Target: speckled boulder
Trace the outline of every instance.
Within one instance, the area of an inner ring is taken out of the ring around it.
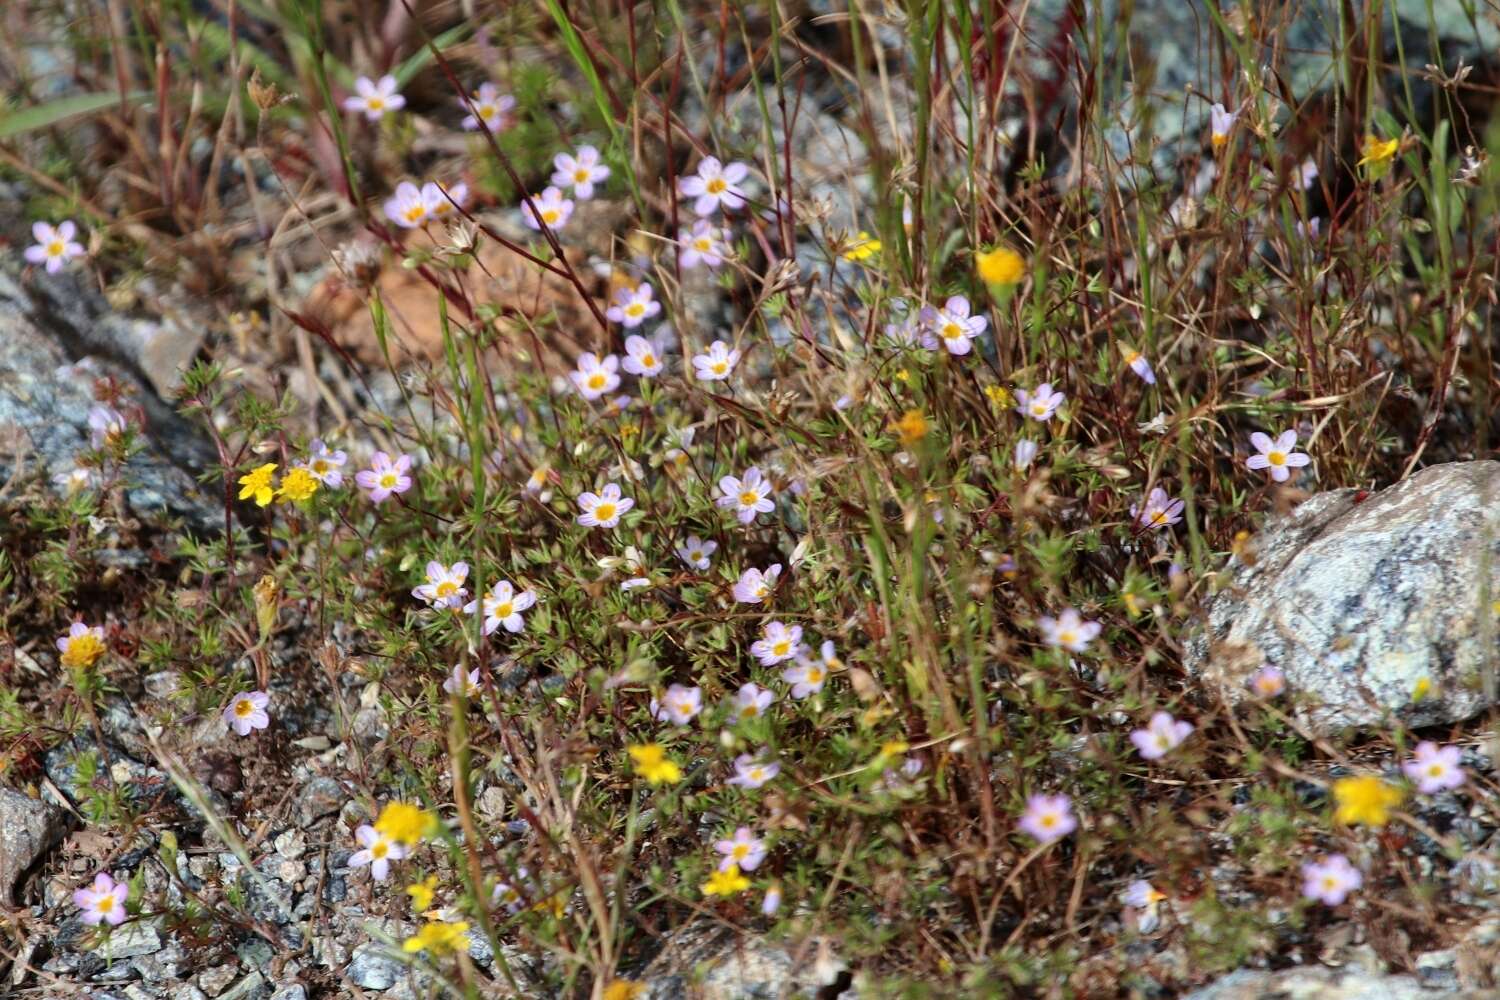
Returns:
[[[1189,642],[1185,664],[1214,693],[1233,703],[1247,697],[1249,676],[1267,662],[1285,672],[1297,716],[1317,733],[1330,733],[1345,727],[1376,727],[1394,717],[1414,726],[1448,723],[1468,718],[1496,703],[1497,626],[1494,603],[1500,591],[1500,462],[1482,461],[1434,466],[1361,501],[1354,489],[1318,494],[1266,527],[1244,558],[1231,559],[1207,608],[1207,626]]]
[[[1186,996],[1183,1000],[1437,1000],[1480,1000],[1494,996],[1493,990],[1429,989],[1416,977],[1375,973],[1357,969],[1335,969],[1319,967],[1303,967],[1278,971],[1240,970]]]

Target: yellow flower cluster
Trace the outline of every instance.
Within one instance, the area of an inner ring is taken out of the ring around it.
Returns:
[[[91,630],[69,637],[61,657],[61,663],[68,668],[84,668],[91,667],[106,651],[106,647]]]
[[[375,830],[388,838],[408,846],[414,845],[435,832],[437,824],[436,815],[414,804],[396,801],[388,803],[382,810],[374,825]]]
[[[844,259],[851,261],[862,261],[879,252],[882,248],[881,240],[871,237],[867,231],[860,231],[857,237],[843,253]]]
[[[724,869],[715,871],[701,887],[702,893],[706,896],[732,896],[749,889],[751,885],[750,881],[740,873],[739,865],[731,865]]]
[[[435,956],[441,956],[467,949],[469,925],[465,922],[428,921],[416,934],[406,939],[403,944],[403,950],[408,953],[428,952]]]
[[[627,748],[634,763],[635,772],[653,785],[674,784],[682,780],[682,774],[678,765],[668,757],[661,745],[653,744],[633,745]]]
[[[294,501],[298,502],[305,501],[313,496],[320,486],[320,481],[305,468],[298,466],[292,468],[283,476],[279,487],[273,485],[273,480],[277,467],[276,463],[265,463],[236,480],[242,488],[237,497],[242,500],[253,499],[258,506],[264,507],[276,500],[283,502]]]
[[[924,439],[929,432],[930,426],[925,416],[920,410],[912,409],[907,411],[893,425],[898,434],[901,445],[908,447]]]
[[[1400,789],[1373,775],[1363,775],[1338,779],[1332,786],[1333,796],[1337,806],[1335,816],[1338,822],[1350,825],[1365,825],[1377,828],[1385,826],[1389,821],[1391,811],[1401,804],[1404,795]]]
[[[975,255],[976,268],[981,279],[988,284],[1005,286],[1019,283],[1025,277],[1026,267],[1024,258],[1014,250],[1003,245]]]

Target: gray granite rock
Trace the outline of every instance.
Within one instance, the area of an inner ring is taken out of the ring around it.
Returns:
[[[762,938],[742,936],[731,928],[703,921],[684,925],[666,937],[656,958],[632,978],[642,983],[648,1000],[775,1000],[782,997],[824,995],[850,997],[849,992],[821,993],[837,984],[844,966],[815,943],[801,949],[789,949]]]
[[[0,900],[8,904],[13,900],[13,890],[20,876],[60,839],[64,831],[65,813],[53,805],[11,790],[0,788]]]
[[[1360,970],[1343,970],[1318,967],[1300,967],[1276,972],[1257,970],[1239,970],[1185,996],[1183,1000],[1439,1000],[1479,1000],[1495,997],[1493,990],[1428,989],[1414,976],[1381,974]]]
[[[1360,502],[1352,489],[1318,494],[1270,525],[1253,542],[1248,559],[1231,559],[1207,608],[1208,627],[1190,640],[1184,663],[1214,692],[1234,703],[1249,696],[1247,679],[1268,662],[1285,672],[1297,716],[1316,732],[1327,733],[1349,726],[1377,726],[1390,716],[1415,726],[1450,723],[1471,717],[1496,702],[1495,660],[1497,633],[1494,606],[1500,587],[1500,462],[1486,461],[1433,466]],[[1413,697],[1424,679],[1431,687],[1423,697]]]
[[[365,943],[356,948],[345,972],[348,979],[356,985],[364,989],[381,990],[388,989],[396,983],[403,970],[402,964],[387,954],[383,948],[373,943]]]
[[[145,921],[137,920],[122,924],[115,928],[92,949],[93,953],[111,962],[153,954],[162,949],[162,941],[155,927]]]

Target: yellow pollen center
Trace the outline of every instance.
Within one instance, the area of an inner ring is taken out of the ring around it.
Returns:
[[[255,710],[253,703],[248,699],[243,699],[235,703],[234,713],[237,717],[244,718],[250,716]]]
[[[435,593],[439,597],[448,597],[453,595],[457,591],[457,586],[453,582],[445,580],[437,585]]]
[[[737,862],[747,857],[749,853],[749,848],[747,844],[739,843],[734,845],[732,852],[732,856]]]
[[[514,612],[514,607],[512,602],[506,602],[495,607],[495,616],[503,619],[511,616]]]
[[[112,911],[116,901],[115,896],[111,893],[105,895],[99,899],[96,904],[96,909],[102,913],[108,913]]]
[[[1031,404],[1031,409],[1033,413],[1039,416],[1045,414],[1047,411],[1047,405],[1039,402],[1035,402]]]
[[[1444,766],[1438,763],[1433,763],[1428,768],[1428,773],[1430,777],[1441,777],[1444,771]]]
[[[583,183],[588,181],[590,177],[590,172],[584,168],[580,168],[574,171],[575,182],[579,183]]]
[[[1161,525],[1167,521],[1167,516],[1165,510],[1156,510],[1151,517],[1151,525]]]
[[[790,650],[790,642],[783,640],[774,644],[771,648],[772,653],[777,656],[785,656]]]
[[[605,502],[597,505],[594,510],[595,518],[600,521],[607,521],[614,517],[616,509],[616,504]]]
[[[376,111],[384,110],[385,104],[384,100],[379,96],[367,98],[367,106],[369,110]]]
[[[378,859],[384,858],[388,853],[388,846],[384,840],[380,840],[370,847],[370,853],[373,858]]]
[[[1337,879],[1330,875],[1328,875],[1323,878],[1322,883],[1323,887],[1328,890],[1333,890],[1337,888],[1338,884]]]
[[[542,211],[542,217],[545,222],[550,225],[556,223],[560,216],[559,210],[549,208]]]
[[[65,245],[63,241],[55,239],[47,245],[47,252],[49,256],[61,256],[65,250]]]
[[[626,307],[625,312],[628,316],[636,317],[641,316],[645,311],[645,307],[642,303],[636,302],[632,302]]]
[[[1066,645],[1072,644],[1076,641],[1077,637],[1076,633],[1071,630],[1066,630],[1058,633],[1058,639],[1061,644]]]
[[[701,237],[694,240],[693,244],[696,250],[700,252],[706,252],[711,249],[712,245],[711,239],[705,237]]]
[[[745,506],[752,506],[758,502],[760,498],[758,494],[752,491],[744,491],[740,496],[740,503]]]
[[[944,338],[950,340],[962,337],[962,330],[956,322],[948,321],[942,328],[942,334]]]
[[[1049,813],[1041,816],[1039,822],[1042,827],[1049,829],[1057,825],[1058,817],[1054,814]]]
[[[330,463],[322,459],[316,459],[312,464],[313,471],[317,473],[327,473],[330,468]]]
[[[717,177],[710,180],[706,183],[706,189],[708,193],[715,194],[719,194],[726,190],[728,185],[723,179]]]
[[[653,354],[649,352],[641,356],[641,362],[644,367],[654,367],[656,364],[656,360]]]
[[[751,770],[749,775],[752,780],[757,781],[763,780],[764,770],[758,767]]]
[[[381,487],[388,489],[393,489],[397,483],[397,477],[395,473],[391,472],[387,472],[382,475],[379,481]]]
[[[1272,451],[1267,454],[1267,458],[1270,464],[1276,466],[1282,466],[1286,464],[1286,453],[1279,451]]]
[[[607,378],[603,373],[595,372],[588,377],[587,382],[590,389],[598,390],[603,388],[607,382]]]
[[[759,715],[759,709],[755,704],[751,703],[746,705],[741,709],[740,714],[742,718],[750,718]]]
[[[404,218],[411,223],[420,220],[426,213],[425,207],[421,205],[412,205],[405,209],[403,213]]]
[[[807,669],[805,676],[806,682],[810,684],[817,684],[822,680],[823,676],[821,669],[814,667]]]
[[[711,362],[710,369],[714,374],[724,374],[727,369],[727,363],[722,361]]]

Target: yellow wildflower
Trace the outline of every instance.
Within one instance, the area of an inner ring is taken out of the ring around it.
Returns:
[[[997,384],[991,384],[984,387],[984,393],[994,406],[1003,410],[1010,410],[1016,405],[1014,397],[1010,391],[1004,387]]]
[[[74,623],[70,628],[69,632],[56,642],[61,652],[60,660],[63,666],[70,668],[87,668],[92,666],[107,650],[102,638],[103,634],[102,629],[96,626],[90,627],[81,623]]]
[[[879,252],[882,248],[881,240],[871,237],[867,231],[860,231],[857,238],[842,255],[845,259],[851,261],[862,261]]]
[[[306,501],[319,489],[320,481],[306,469],[301,467],[293,467],[282,479],[277,495],[278,500]]]
[[[1002,245],[986,252],[980,252],[975,255],[976,267],[980,278],[988,284],[1011,285],[1020,282],[1025,275],[1026,267],[1024,258],[1014,250]]]
[[[901,382],[908,382],[910,379],[910,372],[905,368],[898,370],[894,373],[894,377]]]
[[[374,824],[375,830],[392,840],[408,845],[414,845],[432,833],[436,826],[436,816],[414,804],[398,801],[387,803]]]
[[[403,950],[408,953],[429,952],[435,956],[440,956],[466,949],[468,945],[467,932],[470,926],[465,922],[428,921],[416,934],[406,939],[403,944]]]
[[[652,743],[640,745],[633,745],[626,748],[634,763],[636,773],[653,785],[674,784],[682,780],[682,774],[678,765],[667,756],[663,748],[659,744]]]
[[[1416,681],[1413,688],[1411,700],[1414,704],[1421,701],[1431,694],[1433,688],[1433,684],[1430,678],[1424,676]]]
[[[253,498],[258,506],[265,507],[271,503],[274,495],[272,479],[277,467],[276,463],[267,463],[255,469],[246,475],[239,478],[238,483],[243,487],[238,495],[241,500]]]
[[[602,1000],[634,1000],[645,995],[645,985],[627,980],[613,980],[605,989],[602,996]]]
[[[930,428],[927,420],[922,412],[916,409],[907,410],[893,425],[898,434],[900,442],[903,446],[910,446],[920,441],[926,437]]]
[[[1376,166],[1389,163],[1394,157],[1399,147],[1400,139],[1381,140],[1377,137],[1372,135],[1366,135],[1363,140],[1362,149],[1363,156],[1358,162],[1359,166]]]
[[[715,871],[701,887],[702,893],[706,896],[732,896],[750,888],[751,882],[742,875],[738,866],[733,864],[727,868]]]
[[[418,913],[424,912],[431,907],[436,889],[437,881],[436,876],[432,875],[420,882],[409,885],[404,890],[411,898],[413,910]]]
[[[1337,807],[1335,817],[1338,822],[1350,825],[1365,825],[1377,828],[1383,827],[1389,820],[1391,810],[1400,805],[1403,795],[1400,789],[1372,775],[1341,778],[1334,782],[1332,790]]]

